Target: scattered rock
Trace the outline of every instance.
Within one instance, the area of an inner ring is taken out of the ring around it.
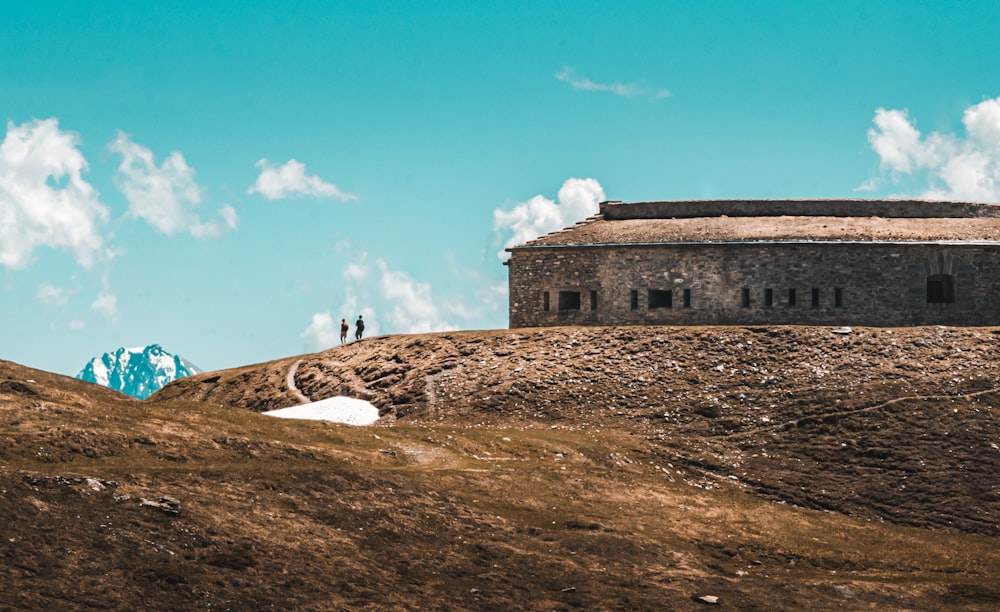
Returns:
[[[174,498],[165,496],[160,498],[156,501],[140,498],[140,507],[148,507],[159,510],[163,512],[177,517],[181,511],[181,506],[180,501]]]
[[[712,605],[716,605],[720,604],[719,596],[709,595],[703,595],[701,596],[696,596],[695,601],[706,604]]]
[[[30,486],[42,486],[44,487],[56,485],[66,486],[85,485],[93,491],[102,491],[109,488],[114,489],[119,488],[119,483],[115,481],[98,479],[89,477],[39,476],[23,475],[22,480]]]
[[[21,395],[34,396],[39,394],[35,390],[18,381],[4,381],[0,383],[0,393],[5,393]]]

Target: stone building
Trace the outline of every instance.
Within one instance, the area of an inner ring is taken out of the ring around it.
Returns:
[[[779,324],[909,326],[933,324],[975,326],[1000,325],[1000,206],[974,203],[886,200],[811,200],[731,201],[603,202],[599,213],[570,227],[508,249],[510,327],[564,325],[716,325]]]

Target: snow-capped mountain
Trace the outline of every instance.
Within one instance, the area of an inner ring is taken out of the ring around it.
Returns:
[[[181,357],[167,352],[157,343],[145,347],[131,348],[121,348],[90,360],[76,378],[108,387],[140,399],[144,399],[171,381],[201,372],[201,370]]]

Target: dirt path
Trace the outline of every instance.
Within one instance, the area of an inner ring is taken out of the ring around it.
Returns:
[[[311,403],[311,400],[298,389],[295,383],[294,377],[301,360],[299,360],[292,365],[287,375],[287,387],[294,395],[300,404],[304,404]]]

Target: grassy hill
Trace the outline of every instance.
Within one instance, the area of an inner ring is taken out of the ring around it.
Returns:
[[[711,594],[730,609],[992,609],[999,600],[1000,426],[996,423],[998,353],[995,329],[860,329],[837,335],[827,328],[685,328],[627,327],[492,331],[378,337],[325,351],[176,381],[143,403],[79,381],[0,362],[0,512],[8,526],[0,543],[0,607],[399,609],[701,609],[698,597]],[[268,418],[257,412],[296,404],[286,376],[296,363],[294,384],[313,401],[340,394],[370,399],[384,414],[379,426],[365,428]]]

